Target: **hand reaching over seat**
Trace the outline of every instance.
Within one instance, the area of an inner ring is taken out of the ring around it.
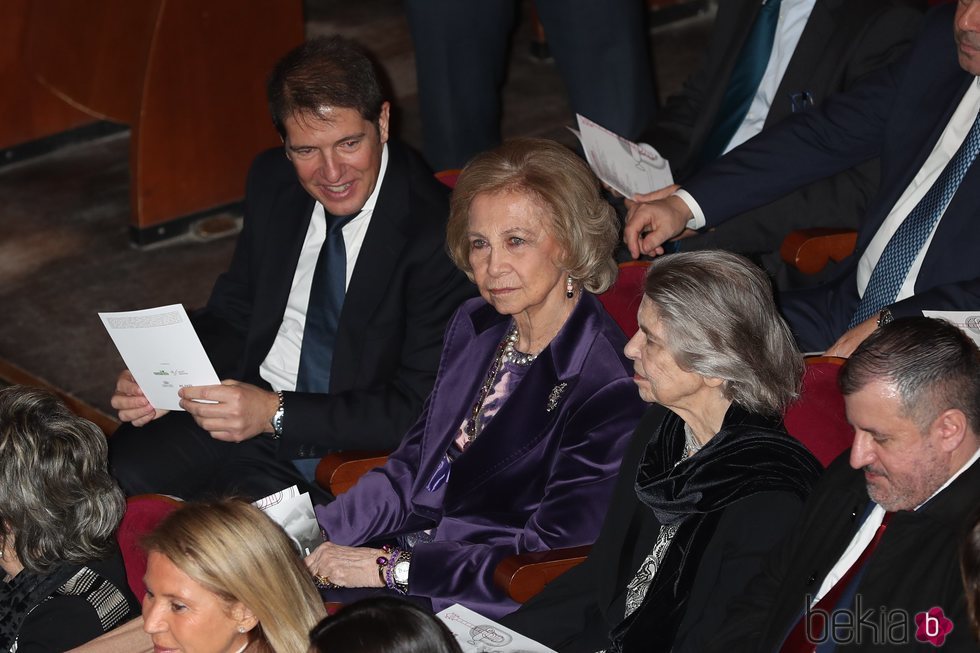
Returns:
[[[663,243],[679,236],[684,232],[687,222],[693,217],[689,208],[681,199],[672,195],[679,187],[675,185],[651,193],[636,195],[628,204],[628,210],[624,232],[624,240],[633,258],[637,258],[642,254],[655,256],[664,254]]]
[[[825,353],[825,356],[848,358],[864,340],[876,330],[878,325],[878,315],[876,314],[846,331]]]

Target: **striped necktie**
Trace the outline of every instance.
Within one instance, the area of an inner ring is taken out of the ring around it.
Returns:
[[[895,301],[913,263],[949,204],[980,150],[980,114],[978,114],[966,138],[932,186],[904,220],[886,245],[870,277],[868,284],[848,327],[853,328]]]

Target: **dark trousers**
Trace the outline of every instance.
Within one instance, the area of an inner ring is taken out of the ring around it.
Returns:
[[[276,441],[266,435],[260,435],[240,443],[231,443],[215,439],[197,425],[188,413],[174,411],[139,428],[124,423],[109,439],[109,456],[110,470],[127,496],[149,493],[167,494],[189,500],[229,496],[237,496],[252,501],[296,484],[301,492],[310,491],[314,504],[329,502],[332,498],[327,492],[305,481],[291,461],[276,459]]]
[[[801,351],[805,353],[826,351],[847,329],[847,325],[857,306],[856,278],[853,272],[843,278],[833,282],[810,288],[779,293],[778,297],[779,309],[789,325]]]
[[[462,167],[472,156],[500,144],[501,87],[506,71],[510,36],[515,20],[514,0],[480,0],[474,3],[457,0],[407,0],[406,8],[414,42],[425,153],[430,165],[437,170]],[[548,43],[569,94],[571,109],[628,138],[638,138],[655,114],[657,99],[646,30],[645,5],[641,0],[535,0],[535,5],[547,34]]]

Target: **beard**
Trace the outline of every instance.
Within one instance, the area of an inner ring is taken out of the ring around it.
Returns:
[[[913,510],[929,499],[946,481],[950,475],[946,465],[931,445],[923,451],[923,455],[912,471],[899,474],[888,474],[883,469],[867,466],[862,470],[878,475],[877,481],[867,481],[867,490],[870,498],[889,512],[904,510]]]

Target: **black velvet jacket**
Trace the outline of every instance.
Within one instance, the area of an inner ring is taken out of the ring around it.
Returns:
[[[780,421],[748,413],[735,405],[727,412],[721,431],[694,456],[680,462],[685,440],[682,420],[663,407],[653,405],[639,425],[626,454],[604,527],[587,561],[561,577],[516,612],[501,622],[561,652],[593,652],[599,649],[634,651],[700,651],[710,633],[720,624],[730,599],[739,595],[771,547],[782,538],[795,521],[804,500],[821,471],[819,463],[784,430]],[[624,621],[626,587],[652,548],[662,524],[675,524],[678,528],[641,606]]]
[[[738,501],[763,492],[786,492],[804,500],[821,471],[820,465],[801,444],[786,434],[781,422],[748,413],[733,405],[726,415],[722,430],[695,455],[680,462],[685,442],[684,423],[675,413],[668,412],[647,448],[638,472],[635,487],[637,496],[651,511],[660,525],[676,525],[678,529],[640,608],[612,630],[613,650],[670,651],[678,629],[686,611],[691,589],[702,558],[715,533],[724,510]]]

